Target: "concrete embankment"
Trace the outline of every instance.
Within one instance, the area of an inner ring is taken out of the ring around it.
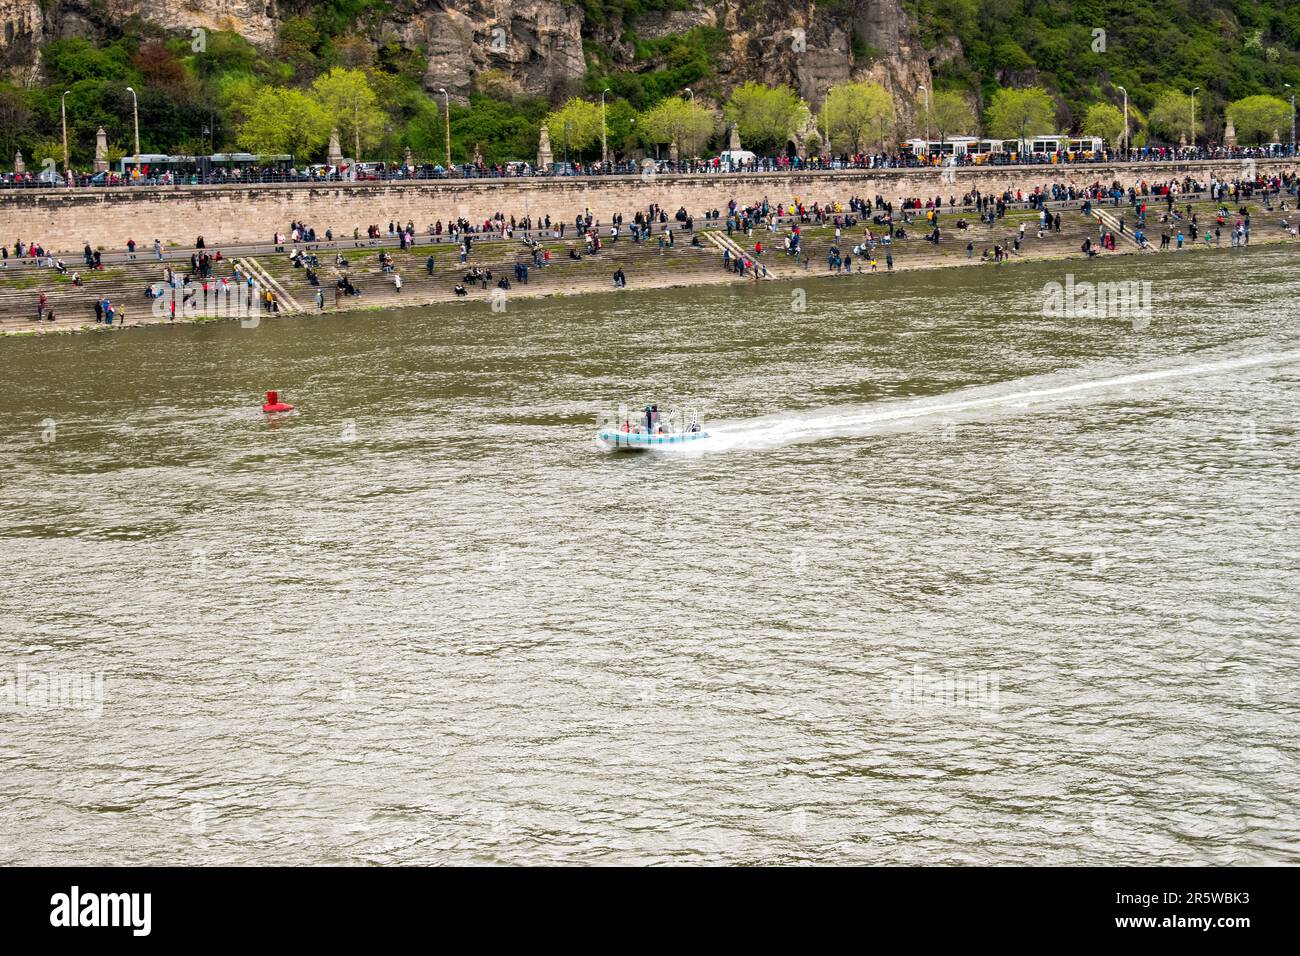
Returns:
[[[348,311],[455,302],[463,307],[487,309],[508,301],[613,289],[613,272],[622,269],[629,290],[756,281],[724,269],[722,246],[753,256],[757,242],[765,248],[759,259],[768,278],[795,279],[828,273],[827,254],[836,241],[834,225],[803,225],[803,250],[809,261],[785,255],[780,246],[790,224],[782,224],[776,234],[760,228],[749,235],[701,228],[698,245],[689,233],[676,233],[673,244],[660,245],[658,236],[637,245],[624,234],[619,241],[605,241],[599,254],[589,255],[582,240],[546,240],[547,263],[538,269],[531,251],[519,240],[476,241],[467,262],[461,264],[457,248],[448,241],[432,243],[425,237],[413,249],[399,250],[393,243],[346,240],[318,248],[321,305],[304,269],[295,267],[286,254],[263,249],[244,249],[217,264],[214,282],[232,275],[236,261],[274,292],[281,311],[242,320],[259,322],[295,312]],[[143,290],[162,279],[164,264],[143,253],[133,261],[114,256],[103,271],[82,272],[87,284],[74,288],[68,278],[47,269],[12,268],[0,274],[0,332],[63,331],[96,328],[94,302],[109,298],[119,317],[113,329],[169,322],[168,309],[155,314]],[[1008,261],[1084,258],[1080,248],[1085,238],[1098,239],[1097,210],[1085,217],[1076,202],[1052,206],[1062,219],[1062,229],[1039,236],[1035,211],[1015,208],[993,224],[980,223],[971,211],[947,211],[941,219],[942,238],[938,245],[924,240],[924,219],[904,225],[907,235],[875,250],[877,271],[886,272],[888,253],[896,271],[966,266],[980,268],[982,255],[997,245],[1010,249],[1024,224],[1024,237]],[[1295,241],[1281,225],[1288,213],[1252,204],[1252,244]],[[870,259],[852,252],[870,228],[878,238],[884,230],[867,222],[844,228],[837,246],[854,260],[849,282],[870,271]],[[1191,235],[1190,221],[1182,222],[1186,251],[1205,249],[1204,232],[1217,226],[1215,205],[1203,200],[1192,203],[1201,236]],[[178,314],[180,321],[231,319],[229,310],[219,314],[215,302],[196,315]],[[1101,255],[1139,254],[1157,261],[1161,253],[1143,252],[1121,235],[1114,251]],[[42,291],[57,320],[36,323],[37,306]],[[1150,212],[1147,233],[1157,244],[1163,206]],[[336,295],[337,282],[344,274],[361,292],[356,296]],[[1107,228],[1130,210],[1112,207],[1106,210]],[[492,275],[486,282],[465,281],[473,268]],[[382,251],[392,257],[393,271],[384,271],[379,258]],[[1217,245],[1230,247],[1229,228],[1224,225]],[[527,282],[517,280],[516,265],[528,264]],[[508,291],[497,287],[502,276],[511,280]],[[171,265],[187,270],[188,257]],[[345,256],[346,265],[335,265],[335,254]],[[403,278],[400,291],[393,276]]]
[[[309,222],[321,235],[329,226],[336,236],[349,236],[371,224],[413,220],[419,233],[436,220],[481,222],[498,212],[510,217],[571,222],[586,209],[605,223],[615,211],[627,214],[655,203],[671,212],[682,206],[696,216],[706,209],[725,209],[731,199],[743,204],[768,198],[771,203],[846,203],[852,198],[957,197],[974,190],[990,195],[1054,184],[1069,186],[1180,182],[1189,176],[1200,182],[1296,173],[1296,160],[1221,161],[1084,164],[732,174],[659,175],[651,177],[579,177],[302,185],[198,186],[0,190],[0,239],[10,245],[17,239],[66,253],[79,252],[86,243],[103,251],[122,250],[131,237],[143,248],[158,239],[172,247],[187,247],[201,234],[210,244],[264,242],[292,221]]]

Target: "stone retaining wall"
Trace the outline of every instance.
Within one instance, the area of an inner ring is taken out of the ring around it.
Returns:
[[[265,241],[294,220],[306,221],[321,233],[332,225],[337,238],[376,222],[386,231],[389,219],[413,220],[422,234],[434,220],[449,221],[461,216],[478,223],[498,211],[516,217],[545,215],[571,222],[576,214],[588,208],[604,222],[616,211],[628,216],[655,201],[671,213],[680,206],[697,215],[708,207],[725,210],[728,200],[788,202],[795,196],[806,202],[847,201],[850,197],[959,196],[975,187],[984,192],[1023,189],[1054,182],[1083,186],[1098,182],[1165,182],[1191,174],[1203,182],[1213,175],[1229,178],[1298,170],[1295,160],[1246,162],[1212,161],[1156,164],[970,168],[941,171],[895,170],[705,176],[658,175],[652,178],[586,178],[341,184],[326,186],[226,186],[0,190],[0,241],[11,247],[17,239],[65,252],[79,252],[85,242],[107,250],[121,250],[130,237],[144,250],[157,238],[171,245],[190,246],[200,233],[209,247],[232,242]]]

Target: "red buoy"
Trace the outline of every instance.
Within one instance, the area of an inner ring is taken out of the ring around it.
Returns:
[[[292,411],[295,407],[291,404],[285,403],[279,401],[278,391],[268,391],[266,394],[266,401],[262,408],[265,413],[275,413]]]

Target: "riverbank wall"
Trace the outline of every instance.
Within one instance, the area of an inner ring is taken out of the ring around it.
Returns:
[[[79,253],[85,243],[105,251],[121,251],[129,238],[145,249],[157,239],[171,247],[190,248],[200,234],[209,248],[232,243],[264,242],[292,221],[307,222],[321,234],[329,227],[342,239],[371,224],[413,221],[422,235],[435,220],[481,222],[496,213],[570,222],[586,209],[604,222],[615,212],[628,216],[654,202],[671,212],[682,206],[695,217],[707,209],[726,209],[728,201],[844,202],[851,198],[957,197],[976,189],[984,193],[1022,190],[1054,183],[1082,187],[1097,183],[1163,183],[1191,176],[1201,182],[1298,172],[1300,164],[1287,160],[982,167],[701,175],[503,179],[314,185],[199,186],[0,190],[0,243],[34,242],[60,253]]]
[[[217,263],[215,281],[230,277],[237,261],[271,289],[283,307],[279,313],[238,315],[241,324],[254,326],[286,313],[345,312],[423,305],[476,308],[491,317],[528,299],[585,294],[612,289],[616,270],[626,278],[626,291],[762,281],[749,272],[743,277],[724,267],[723,246],[751,253],[760,241],[766,250],[759,259],[766,277],[794,282],[830,274],[851,281],[875,272],[926,270],[953,267],[995,268],[986,257],[998,244],[1011,255],[1005,262],[1060,260],[1063,282],[1071,259],[1083,265],[1082,241],[1097,238],[1105,224],[1082,214],[1077,203],[1056,204],[1062,228],[1040,231],[1035,211],[1015,208],[993,224],[970,218],[963,229],[957,217],[947,217],[946,239],[931,244],[911,227],[887,249],[878,245],[872,256],[855,249],[869,226],[852,227],[840,242],[833,225],[804,226],[801,257],[785,255],[776,236],[760,229],[752,236],[713,229],[700,232],[697,243],[682,233],[675,243],[611,241],[596,256],[585,252],[581,239],[547,240],[545,267],[536,267],[534,252],[519,242],[503,240],[476,243],[466,263],[450,243],[424,242],[404,251],[387,241],[340,242],[320,251],[320,300],[304,269],[295,268],[288,256],[265,247]],[[0,270],[0,333],[53,332],[111,328],[95,324],[95,302],[110,299],[118,319],[110,330],[170,322],[170,314],[142,296],[145,287],[161,280],[163,265],[147,256],[132,260],[118,259],[104,270],[88,272],[80,289],[52,270]],[[1186,239],[1172,254],[1215,248],[1234,251],[1229,220],[1220,227],[1214,204],[1203,198],[1179,209],[1202,224],[1194,234],[1184,215],[1174,226]],[[1280,243],[1300,247],[1279,204],[1266,207],[1253,203],[1251,245]],[[196,295],[192,303],[203,307],[177,313],[178,321],[232,318],[217,296]],[[1148,262],[1154,276],[1168,253],[1140,251],[1127,233],[1121,233],[1115,249],[1101,256],[1134,255]],[[830,271],[832,246],[853,257],[853,272]],[[361,292],[357,297],[337,294],[338,280],[345,274]],[[57,319],[36,321],[40,295]],[[483,281],[471,281],[470,269],[487,271]],[[334,263],[335,252],[348,259],[342,266]],[[381,250],[392,260],[385,265],[378,260]],[[522,264],[530,267],[522,280],[517,270]],[[499,287],[500,278],[512,279],[508,288]]]

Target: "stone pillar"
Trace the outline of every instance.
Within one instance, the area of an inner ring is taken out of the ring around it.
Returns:
[[[551,165],[554,161],[548,127],[544,125],[540,128],[539,145],[537,155],[536,169],[545,169]]]
[[[404,152],[404,164],[409,169],[414,167],[413,157],[411,149],[407,146]]]
[[[731,125],[729,144],[728,149],[733,152],[742,150],[738,128],[738,124],[734,123]]]
[[[25,163],[21,151],[17,151],[14,160],[14,173],[17,175],[25,173]]]
[[[1235,127],[1231,115],[1229,114],[1226,121],[1226,126],[1224,136],[1224,142],[1227,147],[1233,147],[1237,146],[1237,137],[1235,131]]]
[[[98,173],[108,171],[109,165],[107,157],[108,151],[106,133],[103,127],[97,129],[96,138],[96,143],[94,163],[94,172]]]
[[[331,132],[327,153],[327,164],[331,166],[338,167],[342,165],[343,159],[339,138],[339,132],[337,128],[333,128]]]

